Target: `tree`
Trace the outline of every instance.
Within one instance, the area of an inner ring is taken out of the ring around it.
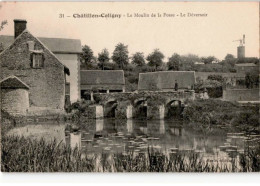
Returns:
[[[7,20],[3,20],[5,21],[1,21],[0,27],[0,31],[3,30],[4,26],[8,24]]]
[[[112,56],[112,60],[122,69],[128,64],[129,61],[128,52],[129,54],[128,50],[128,46],[123,44],[124,43],[121,43],[117,44],[114,51]]]
[[[167,62],[168,70],[178,71],[179,69],[179,68],[181,61],[181,56],[179,54],[175,53],[169,58],[168,64]]]
[[[144,66],[145,64],[144,54],[140,52],[135,52],[137,53],[133,54],[132,59],[132,64],[134,64],[138,66]]]
[[[225,58],[226,62],[227,61],[235,59],[234,55],[230,54],[227,54]]]
[[[83,66],[88,67],[92,66],[92,63],[94,58],[92,49],[89,46],[85,45],[82,48],[82,53],[80,55],[80,61]]]
[[[210,56],[206,57],[202,57],[201,59],[203,63],[204,61],[204,64],[212,64],[213,61],[218,60],[213,56]]]
[[[1,22],[0,25],[0,31],[3,30],[4,26],[8,24],[7,20],[2,20],[4,21],[0,21]],[[2,5],[0,5],[0,10],[2,7]]]
[[[101,53],[98,53],[98,59],[99,63],[98,64],[100,68],[102,68],[103,71],[104,69],[105,62],[106,63],[108,63],[110,58],[109,57],[109,53],[107,49],[105,49],[107,48],[103,49]]]
[[[154,53],[149,54],[147,58],[148,64],[150,66],[151,66],[155,67],[156,71],[158,67],[162,65],[164,57],[164,55],[158,50],[160,49],[156,49],[152,52]]]

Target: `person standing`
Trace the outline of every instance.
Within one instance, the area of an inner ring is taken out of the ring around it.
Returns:
[[[175,80],[175,84],[174,89],[176,91],[178,91],[178,84],[177,80]]]

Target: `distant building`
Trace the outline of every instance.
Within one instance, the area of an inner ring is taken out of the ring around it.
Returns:
[[[191,89],[194,87],[195,81],[195,72],[193,71],[157,71],[159,72],[140,73],[139,75],[138,90],[159,90],[163,91],[174,90],[175,83],[175,79],[177,81],[178,85],[178,89]]]
[[[0,63],[1,69],[0,78],[2,90],[1,88],[1,94],[4,95],[4,104],[12,106],[13,102],[20,101],[18,96],[25,96],[23,100],[29,103],[24,103],[24,105],[29,105],[29,112],[31,108],[39,108],[40,110],[45,109],[49,109],[64,110],[65,104],[65,91],[66,75],[70,74],[69,69],[36,37],[31,34],[26,28],[26,20],[15,20],[15,37],[13,42],[0,53]],[[28,100],[27,100],[25,91],[21,90],[25,87],[28,92]],[[10,87],[2,87],[7,81]],[[12,88],[16,90],[12,93]],[[24,87],[19,86],[24,84]],[[5,99],[7,95],[7,99]]]
[[[204,65],[206,63],[202,62],[196,62],[193,64],[198,65]]]
[[[238,58],[240,59],[245,58],[245,46],[238,46],[237,49],[237,58]]]
[[[70,76],[67,77],[67,81],[70,82],[70,98],[72,102],[73,102],[80,98],[80,85],[79,87],[80,81],[79,77],[80,65],[79,56],[82,51],[81,45],[81,41],[77,39],[54,38],[38,37],[37,37],[54,55],[65,65],[70,69]],[[0,52],[8,47],[14,42],[15,38],[14,36],[2,35],[0,35]],[[22,30],[26,29],[26,21],[21,20],[21,21],[17,20],[15,24],[16,25],[16,29],[14,30],[22,29]],[[20,33],[15,31],[15,35]]]
[[[259,73],[259,66],[253,63],[241,63],[239,64],[235,64],[235,68],[238,74],[239,73],[244,73],[244,74],[248,73],[252,73],[254,72]]]
[[[81,80],[80,84],[81,94],[81,98],[88,99],[92,98],[91,97],[91,93],[104,93],[121,92],[125,92],[125,86],[124,71],[122,70],[81,70],[80,73],[80,80]]]

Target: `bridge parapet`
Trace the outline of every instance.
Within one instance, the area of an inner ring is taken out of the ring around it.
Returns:
[[[139,116],[142,111],[146,113],[144,117],[151,118],[159,119],[163,119],[169,112],[170,106],[174,105],[178,107],[182,107],[186,101],[193,100],[195,99],[195,94],[193,90],[186,91],[149,91],[129,92],[105,93],[94,93],[94,99],[98,105],[102,105],[104,110],[104,117],[112,115],[117,118],[130,118]],[[113,112],[113,114],[110,113]]]
[[[129,101],[133,104],[135,100],[141,99],[145,99],[148,101],[153,100],[153,101],[157,100],[161,100],[162,101],[166,104],[171,100],[178,100],[184,102],[182,101],[189,100],[193,100],[195,99],[195,95],[194,90],[189,90],[185,91],[149,91],[129,92],[122,92],[108,93],[110,94],[104,93],[95,93],[94,96],[95,101],[99,103],[104,105],[105,104],[111,100],[124,101]]]

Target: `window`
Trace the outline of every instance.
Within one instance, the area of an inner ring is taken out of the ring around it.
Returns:
[[[32,67],[35,68],[43,68],[44,64],[44,58],[42,53],[33,53],[32,56]]]

